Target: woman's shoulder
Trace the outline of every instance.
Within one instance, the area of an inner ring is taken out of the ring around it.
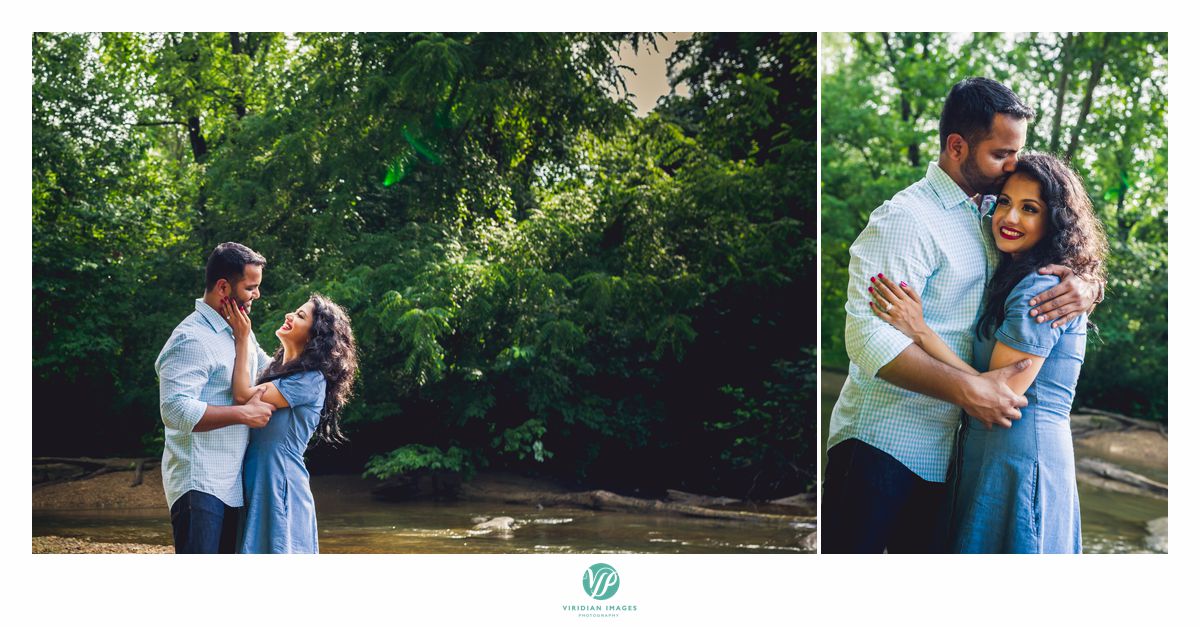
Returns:
[[[1051,274],[1041,274],[1035,269],[1026,274],[1013,288],[1013,292],[1032,292],[1035,294],[1052,288],[1058,285],[1062,281],[1057,275]]]
[[[326,382],[322,372],[314,370],[293,373],[278,379],[278,387],[280,392],[288,401],[289,405],[294,408],[312,404],[319,405],[325,394]]]
[[[316,385],[325,386],[325,379],[324,374],[317,370],[308,370],[293,373],[280,378],[290,383],[296,383],[310,385]]]
[[[325,378],[322,372],[318,370],[306,370],[298,374],[303,378],[315,382],[313,383],[319,382],[324,385]]]
[[[1039,274],[1036,269],[1023,276],[1013,287],[1006,298],[1006,308],[1011,308],[1023,303],[1027,305],[1029,300],[1033,297],[1057,286],[1060,282],[1059,277],[1053,274]]]

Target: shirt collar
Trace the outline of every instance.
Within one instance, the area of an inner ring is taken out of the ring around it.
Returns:
[[[926,179],[937,197],[941,201],[943,209],[950,209],[965,204],[975,211],[979,210],[957,183],[935,162],[931,162],[927,167]]]
[[[220,332],[226,330],[232,332],[232,328],[221,315],[201,298],[195,299],[195,308],[210,325],[215,331]]]

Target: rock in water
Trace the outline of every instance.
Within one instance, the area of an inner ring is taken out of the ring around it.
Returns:
[[[801,547],[806,550],[816,552],[817,548],[817,532],[813,531],[801,540]]]
[[[514,519],[510,517],[496,517],[486,521],[476,524],[473,529],[477,531],[497,532],[503,534],[511,534],[514,528]]]
[[[1168,518],[1164,517],[1147,522],[1147,528],[1150,535],[1146,540],[1147,547],[1152,550],[1163,553],[1168,553]]]

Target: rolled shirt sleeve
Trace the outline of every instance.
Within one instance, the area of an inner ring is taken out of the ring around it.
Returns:
[[[184,432],[191,432],[204,415],[208,404],[198,399],[210,376],[206,351],[202,343],[185,333],[177,333],[168,342],[159,356],[155,365],[159,380],[161,414],[164,425],[168,428]]]
[[[919,222],[908,210],[891,203],[886,204],[874,212],[868,224],[849,249],[850,257],[846,310],[845,343],[849,358],[869,377],[875,377],[881,368],[892,361],[911,344],[912,340],[874,314],[869,305],[870,278],[881,273],[898,284],[904,280],[920,295],[936,263],[936,251],[929,240],[927,227]]]

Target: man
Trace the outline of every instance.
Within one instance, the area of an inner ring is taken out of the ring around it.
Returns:
[[[971,78],[956,84],[946,98],[940,124],[940,156],[922,179],[877,208],[851,248],[845,342],[851,362],[849,374],[831,418],[822,507],[822,553],[938,552],[942,547],[946,478],[961,409],[994,427],[1009,428],[1027,402],[1008,388],[1007,379],[1030,364],[1028,360],[981,375],[970,375],[933,359],[903,334],[877,318],[869,308],[866,290],[872,277],[883,276],[910,284],[922,297],[926,322],[964,361],[971,362],[971,334],[983,302],[986,283],[1000,258],[991,238],[989,202],[975,203],[973,197],[998,193],[1024,145],[1027,123],[1034,113],[1009,88],[991,79]],[[1067,267],[1051,266],[1042,271],[1059,275],[1063,282],[1034,300],[1042,306],[1030,311],[1041,323],[1064,324],[1095,302],[1100,287],[1073,275]]]
[[[211,253],[206,266],[206,288],[203,297],[195,300],[195,310],[176,327],[154,363],[160,384],[160,408],[165,435],[162,471],[177,553],[234,553],[239,509],[243,504],[242,461],[248,442],[248,429],[265,427],[274,408],[261,400],[261,392],[244,405],[235,405],[232,396],[232,370],[236,352],[231,328],[220,312],[222,302],[230,300],[248,312],[259,295],[265,258],[244,245],[230,242],[218,245]],[[266,366],[269,360],[251,334],[257,353],[257,371]]]

